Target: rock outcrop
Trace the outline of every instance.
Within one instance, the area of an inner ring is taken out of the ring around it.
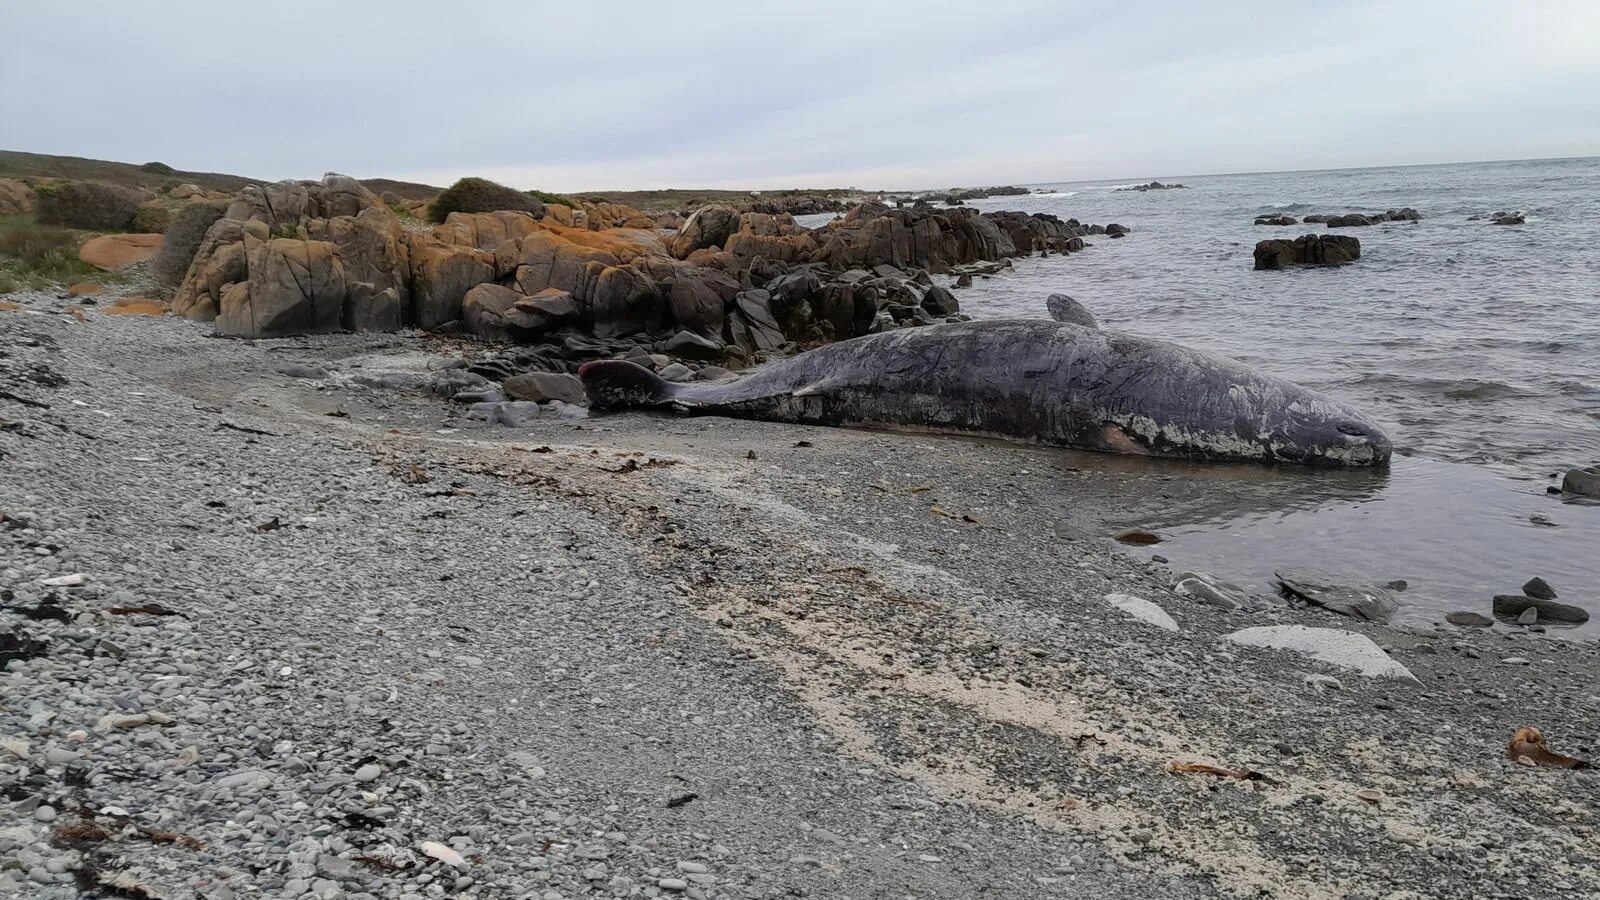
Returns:
[[[1304,217],[1305,223],[1324,222],[1328,228],[1363,227],[1386,222],[1408,221],[1415,222],[1423,218],[1415,209],[1407,207],[1397,210],[1389,210],[1383,213],[1371,214],[1350,213],[1342,215],[1316,215]]]
[[[24,182],[14,179],[0,178],[0,215],[21,215],[34,212],[36,199],[33,189]]]
[[[81,261],[105,271],[116,271],[153,258],[160,250],[163,239],[162,234],[108,234],[91,238],[80,247],[78,255]]]
[[[1292,240],[1283,239],[1259,241],[1254,250],[1255,270],[1274,270],[1297,266],[1321,266],[1336,265],[1354,261],[1360,257],[1360,242],[1356,238],[1342,235],[1322,235],[1308,234]]]
[[[1267,216],[1259,217],[1254,220],[1254,225],[1291,226],[1299,223],[1294,217],[1285,215],[1279,215],[1277,216]]]
[[[1158,181],[1153,181],[1148,183],[1113,189],[1113,192],[1144,192],[1157,190],[1186,189],[1186,185],[1176,183],[1172,184],[1165,184]]]

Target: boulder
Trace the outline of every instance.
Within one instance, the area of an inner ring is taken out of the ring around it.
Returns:
[[[331,242],[344,268],[348,290],[343,313],[344,328],[351,331],[396,331],[405,324],[411,300],[408,234],[389,210],[369,207],[355,215],[308,221],[308,237]]]
[[[252,338],[276,337],[294,334],[325,333],[341,330],[346,287],[344,269],[331,242],[283,238],[262,240],[248,232],[243,239],[249,274],[247,281],[225,290],[215,328],[219,334]]]
[[[678,327],[706,337],[716,337],[722,333],[726,305],[740,289],[738,280],[720,271],[694,266],[683,266],[678,271],[668,290],[668,303],[673,321]]]
[[[1550,599],[1520,595],[1507,595],[1493,596],[1493,609],[1496,615],[1514,619],[1530,609],[1536,610],[1539,622],[1557,622],[1569,624],[1583,624],[1589,620],[1590,615],[1584,608]]]
[[[1248,593],[1240,586],[1205,573],[1185,572],[1180,574],[1172,581],[1171,590],[1181,596],[1189,597],[1201,603],[1222,609],[1230,610],[1247,605],[1250,599]]]
[[[1284,593],[1345,616],[1378,622],[1388,622],[1400,605],[1386,589],[1315,569],[1286,569],[1276,573],[1276,577]]]
[[[1331,216],[1326,219],[1326,227],[1331,228],[1354,227],[1362,227],[1374,225],[1376,220],[1363,214],[1351,214]]]
[[[561,323],[576,319],[581,311],[577,303],[570,292],[554,288],[547,288],[535,294],[521,299],[514,304],[518,310],[537,314],[555,323]]]
[[[1576,467],[1565,472],[1561,488],[1563,492],[1591,497],[1600,498],[1600,466]]]
[[[674,238],[671,247],[672,255],[679,259],[687,259],[694,251],[707,248],[721,248],[740,227],[740,213],[728,206],[706,206],[697,210],[688,218],[683,227]]]
[[[1324,663],[1354,671],[1369,677],[1392,677],[1415,680],[1411,671],[1393,659],[1365,635],[1338,629],[1314,628],[1301,625],[1275,625],[1248,628],[1226,635],[1223,640],[1237,645],[1289,651],[1305,654]]]
[[[1285,215],[1257,217],[1254,222],[1255,225],[1290,226],[1297,224],[1297,220],[1293,217]]]
[[[748,354],[775,351],[786,343],[785,335],[772,310],[773,297],[769,291],[757,289],[741,292],[736,296],[733,309],[729,315],[728,326],[734,342]]]
[[[685,330],[678,332],[661,345],[663,352],[671,357],[704,360],[721,360],[725,355],[726,349],[724,344],[719,340],[701,335]]]
[[[91,238],[80,247],[78,255],[81,261],[105,271],[116,271],[152,259],[160,250],[163,239],[162,234],[109,234]]]
[[[506,320],[506,316],[524,296],[516,290],[490,282],[477,285],[467,291],[462,300],[462,320],[468,333],[485,340],[509,341],[514,339],[511,326]]]
[[[463,317],[463,298],[475,286],[495,280],[494,253],[470,247],[445,243],[429,235],[409,234],[409,251],[411,308],[409,318],[418,328],[431,329]]]
[[[23,215],[35,211],[36,197],[31,187],[22,181],[6,178],[0,178],[0,215]]]
[[[1448,623],[1465,628],[1487,628],[1493,625],[1493,619],[1473,611],[1454,611],[1446,615],[1445,619]]]
[[[502,381],[501,388],[505,395],[513,400],[544,402],[559,400],[566,403],[584,405],[587,401],[582,383],[575,375],[539,372],[516,375]]]
[[[1046,301],[1048,312],[1054,321],[1078,325],[1093,329],[1099,329],[1097,319],[1080,302],[1064,294],[1051,294]]]
[[[529,213],[517,211],[499,211],[479,213],[450,213],[444,222],[433,229],[433,236],[443,242],[485,250],[494,250],[509,241],[515,240],[542,229],[540,222]]]
[[[589,301],[593,334],[599,338],[608,338],[644,332],[655,332],[664,329],[668,320],[667,303],[653,280],[633,266],[611,266],[602,268],[595,281]]]
[[[1321,266],[1336,265],[1354,261],[1360,257],[1360,243],[1356,238],[1342,235],[1322,235],[1308,234],[1292,240],[1275,239],[1258,242],[1254,250],[1255,270],[1277,270],[1295,266]]]
[[[928,286],[921,300],[921,308],[927,311],[930,315],[941,318],[956,315],[960,310],[959,303],[956,297],[948,289],[937,286]]]
[[[1116,223],[1112,223],[1105,226],[1105,233],[1109,236],[1114,237],[1131,233],[1131,229]]]

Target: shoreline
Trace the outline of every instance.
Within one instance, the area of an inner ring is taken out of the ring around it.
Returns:
[[[402,333],[227,342],[181,320],[65,315],[0,316],[0,341],[14,360],[39,360],[68,381],[36,393],[49,410],[5,404],[3,511],[35,523],[6,530],[6,583],[20,606],[42,600],[39,578],[84,571],[90,583],[58,592],[73,621],[28,621],[7,609],[5,623],[50,638],[50,653],[6,676],[21,700],[0,713],[28,748],[7,757],[3,777],[26,796],[7,808],[10,848],[36,855],[43,875],[120,871],[175,896],[205,896],[219,884],[337,889],[386,896],[577,894],[775,896],[796,888],[820,896],[954,895],[1127,897],[1573,895],[1600,890],[1593,810],[1565,799],[1594,789],[1594,773],[1519,766],[1504,755],[1514,729],[1535,725],[1560,752],[1596,756],[1600,645],[1535,636],[1371,624],[1265,602],[1228,612],[1171,594],[1164,569],[1129,558],[1106,539],[1134,481],[1103,471],[1038,466],[1041,451],[918,436],[631,414],[498,428],[421,394],[358,387],[350,373],[420,365],[453,345]],[[1289,652],[1231,645],[1227,634],[1279,624],[1366,634],[1417,679],[1370,678]],[[117,836],[88,846],[50,841],[75,806],[123,806],[133,824],[193,836],[204,849]],[[1152,626],[1104,600],[1119,593],[1153,601],[1175,621],[1176,633]],[[1175,759],[1261,772],[1259,782],[1168,773]],[[110,615],[93,610],[152,601],[183,616]],[[327,380],[292,379],[273,370],[291,362],[328,369]],[[456,845],[463,867],[424,856],[422,841]],[[95,727],[120,709],[172,720]],[[29,890],[30,867],[0,873]]]

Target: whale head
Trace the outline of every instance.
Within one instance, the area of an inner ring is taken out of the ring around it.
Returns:
[[[1273,461],[1327,466],[1358,467],[1382,466],[1389,462],[1393,449],[1392,442],[1381,426],[1368,416],[1345,404],[1309,389],[1297,388],[1292,399],[1281,408],[1261,437]]]

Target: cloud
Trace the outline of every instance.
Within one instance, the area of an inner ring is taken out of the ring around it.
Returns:
[[[0,19],[8,50],[0,60],[0,146],[272,177],[309,177],[329,169],[442,183],[470,173],[552,190],[680,186],[757,187],[846,185],[902,188],[1600,153],[1600,8],[1585,2],[1346,3],[1288,10],[1282,3],[917,3],[700,4],[498,2],[432,3],[116,4],[58,0],[49,4],[5,4]]]

